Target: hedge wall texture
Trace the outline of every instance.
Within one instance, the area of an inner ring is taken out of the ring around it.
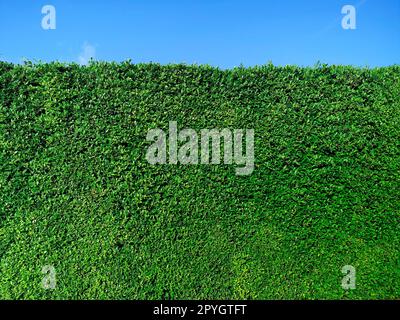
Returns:
[[[221,70],[207,66],[168,65],[94,62],[87,66],[59,63],[14,65],[0,62],[0,297],[15,299],[282,299],[322,299],[400,298],[400,66],[373,69],[319,65],[312,68],[266,66]],[[180,129],[231,128],[255,129],[255,166],[252,175],[238,176],[231,165],[151,165],[146,160],[146,133],[153,128],[168,129],[168,121],[176,121]],[[342,268],[345,264],[356,268],[356,290],[342,289]],[[44,265],[54,267],[56,287],[46,290],[43,284],[48,274],[42,273]]]

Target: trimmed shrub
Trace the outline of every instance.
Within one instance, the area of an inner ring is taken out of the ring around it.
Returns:
[[[57,63],[16,65],[0,62],[0,298],[12,299],[324,299],[399,298],[400,292],[400,66],[373,69],[320,65],[312,68],[264,66],[223,70],[206,66],[169,65],[94,62],[87,66]],[[167,130],[169,121],[177,121],[179,128],[205,129],[210,128],[255,129],[255,170],[250,176],[237,176],[231,165],[150,165],[145,158],[148,145],[146,134],[152,128]],[[341,285],[344,265],[353,265],[358,273],[356,290],[344,290]],[[53,266],[56,272],[56,289],[46,291],[41,284],[48,275],[42,273],[43,266]]]

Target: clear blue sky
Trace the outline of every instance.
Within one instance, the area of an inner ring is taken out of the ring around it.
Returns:
[[[277,65],[313,65],[318,61],[331,64],[348,64],[373,67],[400,63],[400,0],[188,0],[0,0],[0,60],[19,62],[23,59],[47,61],[68,61],[83,62],[93,55],[96,60],[119,61],[131,58],[132,62],[189,63],[208,64],[227,69],[242,64],[248,66],[271,62]],[[343,30],[341,24],[342,16],[341,9],[346,3],[357,7],[357,30]],[[43,30],[41,24],[43,16],[40,9],[48,3],[56,8],[56,30]]]

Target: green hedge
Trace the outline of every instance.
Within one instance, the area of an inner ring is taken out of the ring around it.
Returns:
[[[226,299],[400,298],[400,66],[373,69],[319,65],[312,68],[264,66],[223,70],[207,66],[140,64],[92,63],[88,66],[61,63],[13,65],[0,63],[0,298],[72,299]],[[153,128],[167,129],[169,121],[177,121],[179,128],[253,128],[255,132],[255,170],[250,176],[237,176],[231,165],[150,165],[145,158],[147,148],[146,133]],[[341,287],[343,265],[356,267],[356,289],[347,291]],[[51,264],[56,270],[56,290],[42,289],[42,268]]]

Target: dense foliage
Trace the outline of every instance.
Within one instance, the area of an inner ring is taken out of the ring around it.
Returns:
[[[0,62],[0,298],[170,299],[235,298],[265,299],[338,298],[400,298],[400,66],[373,69],[319,65],[312,68],[266,66],[221,70],[207,66],[96,63],[85,66],[58,63],[14,65]],[[146,133],[153,128],[168,129],[168,121],[177,121],[180,128],[255,128],[255,170],[250,176],[237,176],[232,165],[151,165],[144,159],[147,148]],[[357,288],[345,291],[341,286],[343,265],[353,265],[357,271]],[[42,286],[44,265],[53,265],[56,271],[57,289],[45,290]]]

